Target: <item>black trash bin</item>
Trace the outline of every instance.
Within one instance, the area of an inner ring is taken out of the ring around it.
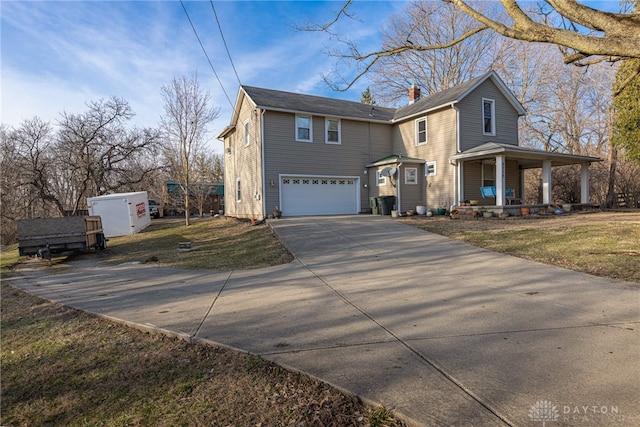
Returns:
[[[395,201],[396,197],[394,196],[381,196],[383,197],[378,197],[379,211],[381,215],[391,215],[391,211],[392,211],[395,204]]]

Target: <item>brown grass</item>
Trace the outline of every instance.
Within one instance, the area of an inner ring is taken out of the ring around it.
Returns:
[[[410,217],[402,220],[407,223],[428,231],[466,242],[498,252],[504,253],[599,276],[640,283],[640,211],[635,210],[620,212],[605,212],[577,213],[566,215],[554,215],[466,220],[453,220],[443,217]]]
[[[385,412],[385,423],[379,423],[380,411],[365,407],[354,397],[343,394],[325,384],[298,373],[290,372],[261,358],[212,346],[188,343],[178,339],[152,335],[32,296],[2,283],[1,319],[2,339],[1,362],[2,403],[0,413],[0,425],[12,426],[198,426],[209,425],[232,426],[336,426],[401,425]]]

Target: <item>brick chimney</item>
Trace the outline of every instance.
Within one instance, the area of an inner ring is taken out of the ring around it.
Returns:
[[[409,90],[409,103],[410,105],[419,100],[420,98],[420,88],[414,84],[413,83]]]

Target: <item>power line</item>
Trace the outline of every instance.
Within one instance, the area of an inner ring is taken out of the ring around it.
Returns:
[[[202,42],[192,21],[184,4],[183,0],[180,0],[181,5],[196,37],[207,60],[220,86],[232,109],[235,108],[223,85],[210,59]]]
[[[211,7],[214,14],[217,25],[219,29],[222,40],[229,58],[230,62],[235,74],[238,81],[239,86],[242,86],[241,82],[234,64],[227,44],[217,15],[213,2],[213,0],[210,0]]]

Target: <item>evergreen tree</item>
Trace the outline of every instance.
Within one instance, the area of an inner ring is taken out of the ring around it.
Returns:
[[[614,97],[613,105],[615,117],[614,118],[612,140],[613,146],[621,150],[625,157],[634,162],[640,164],[640,59],[630,59],[623,61],[617,73],[613,90],[618,95]]]
[[[360,103],[366,104],[369,105],[376,105],[376,103],[371,92],[369,87],[367,87],[365,91],[362,92],[361,97]]]

